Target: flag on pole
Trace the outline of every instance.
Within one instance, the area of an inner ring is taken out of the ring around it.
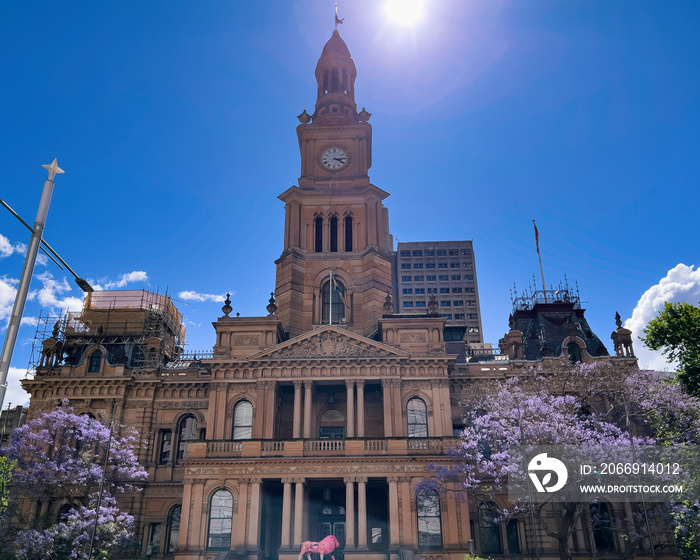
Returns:
[[[535,220],[531,220],[533,221],[534,231],[535,231],[536,247],[538,255],[540,254],[539,245],[539,234],[538,229],[535,223]]]
[[[335,279],[331,275],[331,279],[333,286],[338,294],[342,302],[345,306],[345,307],[349,309],[349,306],[346,301],[344,292],[342,291],[340,287],[337,283]]]

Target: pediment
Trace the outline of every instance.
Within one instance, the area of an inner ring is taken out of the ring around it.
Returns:
[[[325,326],[255,354],[248,357],[249,360],[277,359],[320,359],[390,358],[389,357],[399,358],[410,357],[409,353],[333,326]]]

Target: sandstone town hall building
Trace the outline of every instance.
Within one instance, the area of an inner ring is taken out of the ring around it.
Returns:
[[[316,68],[317,96],[313,113],[301,112],[297,129],[302,171],[297,184],[278,196],[284,204],[284,248],[276,263],[276,289],[263,317],[238,317],[227,301],[214,325],[216,339],[211,356],[183,360],[180,354],[181,316],[168,297],[146,292],[96,292],[87,298],[83,312],[58,326],[46,344],[46,359],[23,385],[32,394],[32,409],[40,410],[61,398],[69,399],[77,412],[107,419],[116,400],[118,421],[139,431],[141,460],[150,474],[142,492],[124,497],[121,503],[135,515],[142,556],[188,560],[247,558],[251,560],[290,560],[297,557],[300,543],[334,534],[342,544],[335,557],[367,559],[463,560],[467,550],[487,551],[498,557],[522,557],[534,548],[532,527],[518,521],[497,524],[451,494],[415,494],[416,484],[429,475],[428,464],[445,462],[462,420],[461,400],[482,379],[502,377],[539,358],[518,353],[522,332],[511,329],[505,354],[467,361],[463,342],[445,342],[445,322],[428,290],[423,314],[398,313],[393,309],[392,250],[385,191],[371,183],[372,137],[369,113],[355,104],[356,67],[345,43],[336,30],[324,47]],[[572,301],[560,302],[560,311],[571,316],[552,350],[557,356],[576,351],[580,359],[611,358]],[[51,340],[60,341],[66,360],[51,359]],[[538,531],[538,550],[547,550],[547,539]]]

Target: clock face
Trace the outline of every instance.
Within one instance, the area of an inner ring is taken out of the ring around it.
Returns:
[[[321,155],[321,163],[326,169],[333,170],[338,170],[346,166],[348,162],[348,155],[342,148],[333,147],[325,150]]]

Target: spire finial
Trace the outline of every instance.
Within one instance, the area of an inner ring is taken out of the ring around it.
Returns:
[[[56,157],[51,164],[42,165],[42,167],[49,171],[48,180],[53,181],[55,174],[65,173],[65,171],[58,167]]]
[[[227,296],[223,306],[222,310],[225,315],[225,316],[229,316],[232,310],[230,296],[230,292],[225,295]]]
[[[344,20],[344,18],[340,19],[339,17],[338,19],[338,6],[336,1],[335,6],[335,31],[339,30],[338,29],[338,24],[343,24]]]

